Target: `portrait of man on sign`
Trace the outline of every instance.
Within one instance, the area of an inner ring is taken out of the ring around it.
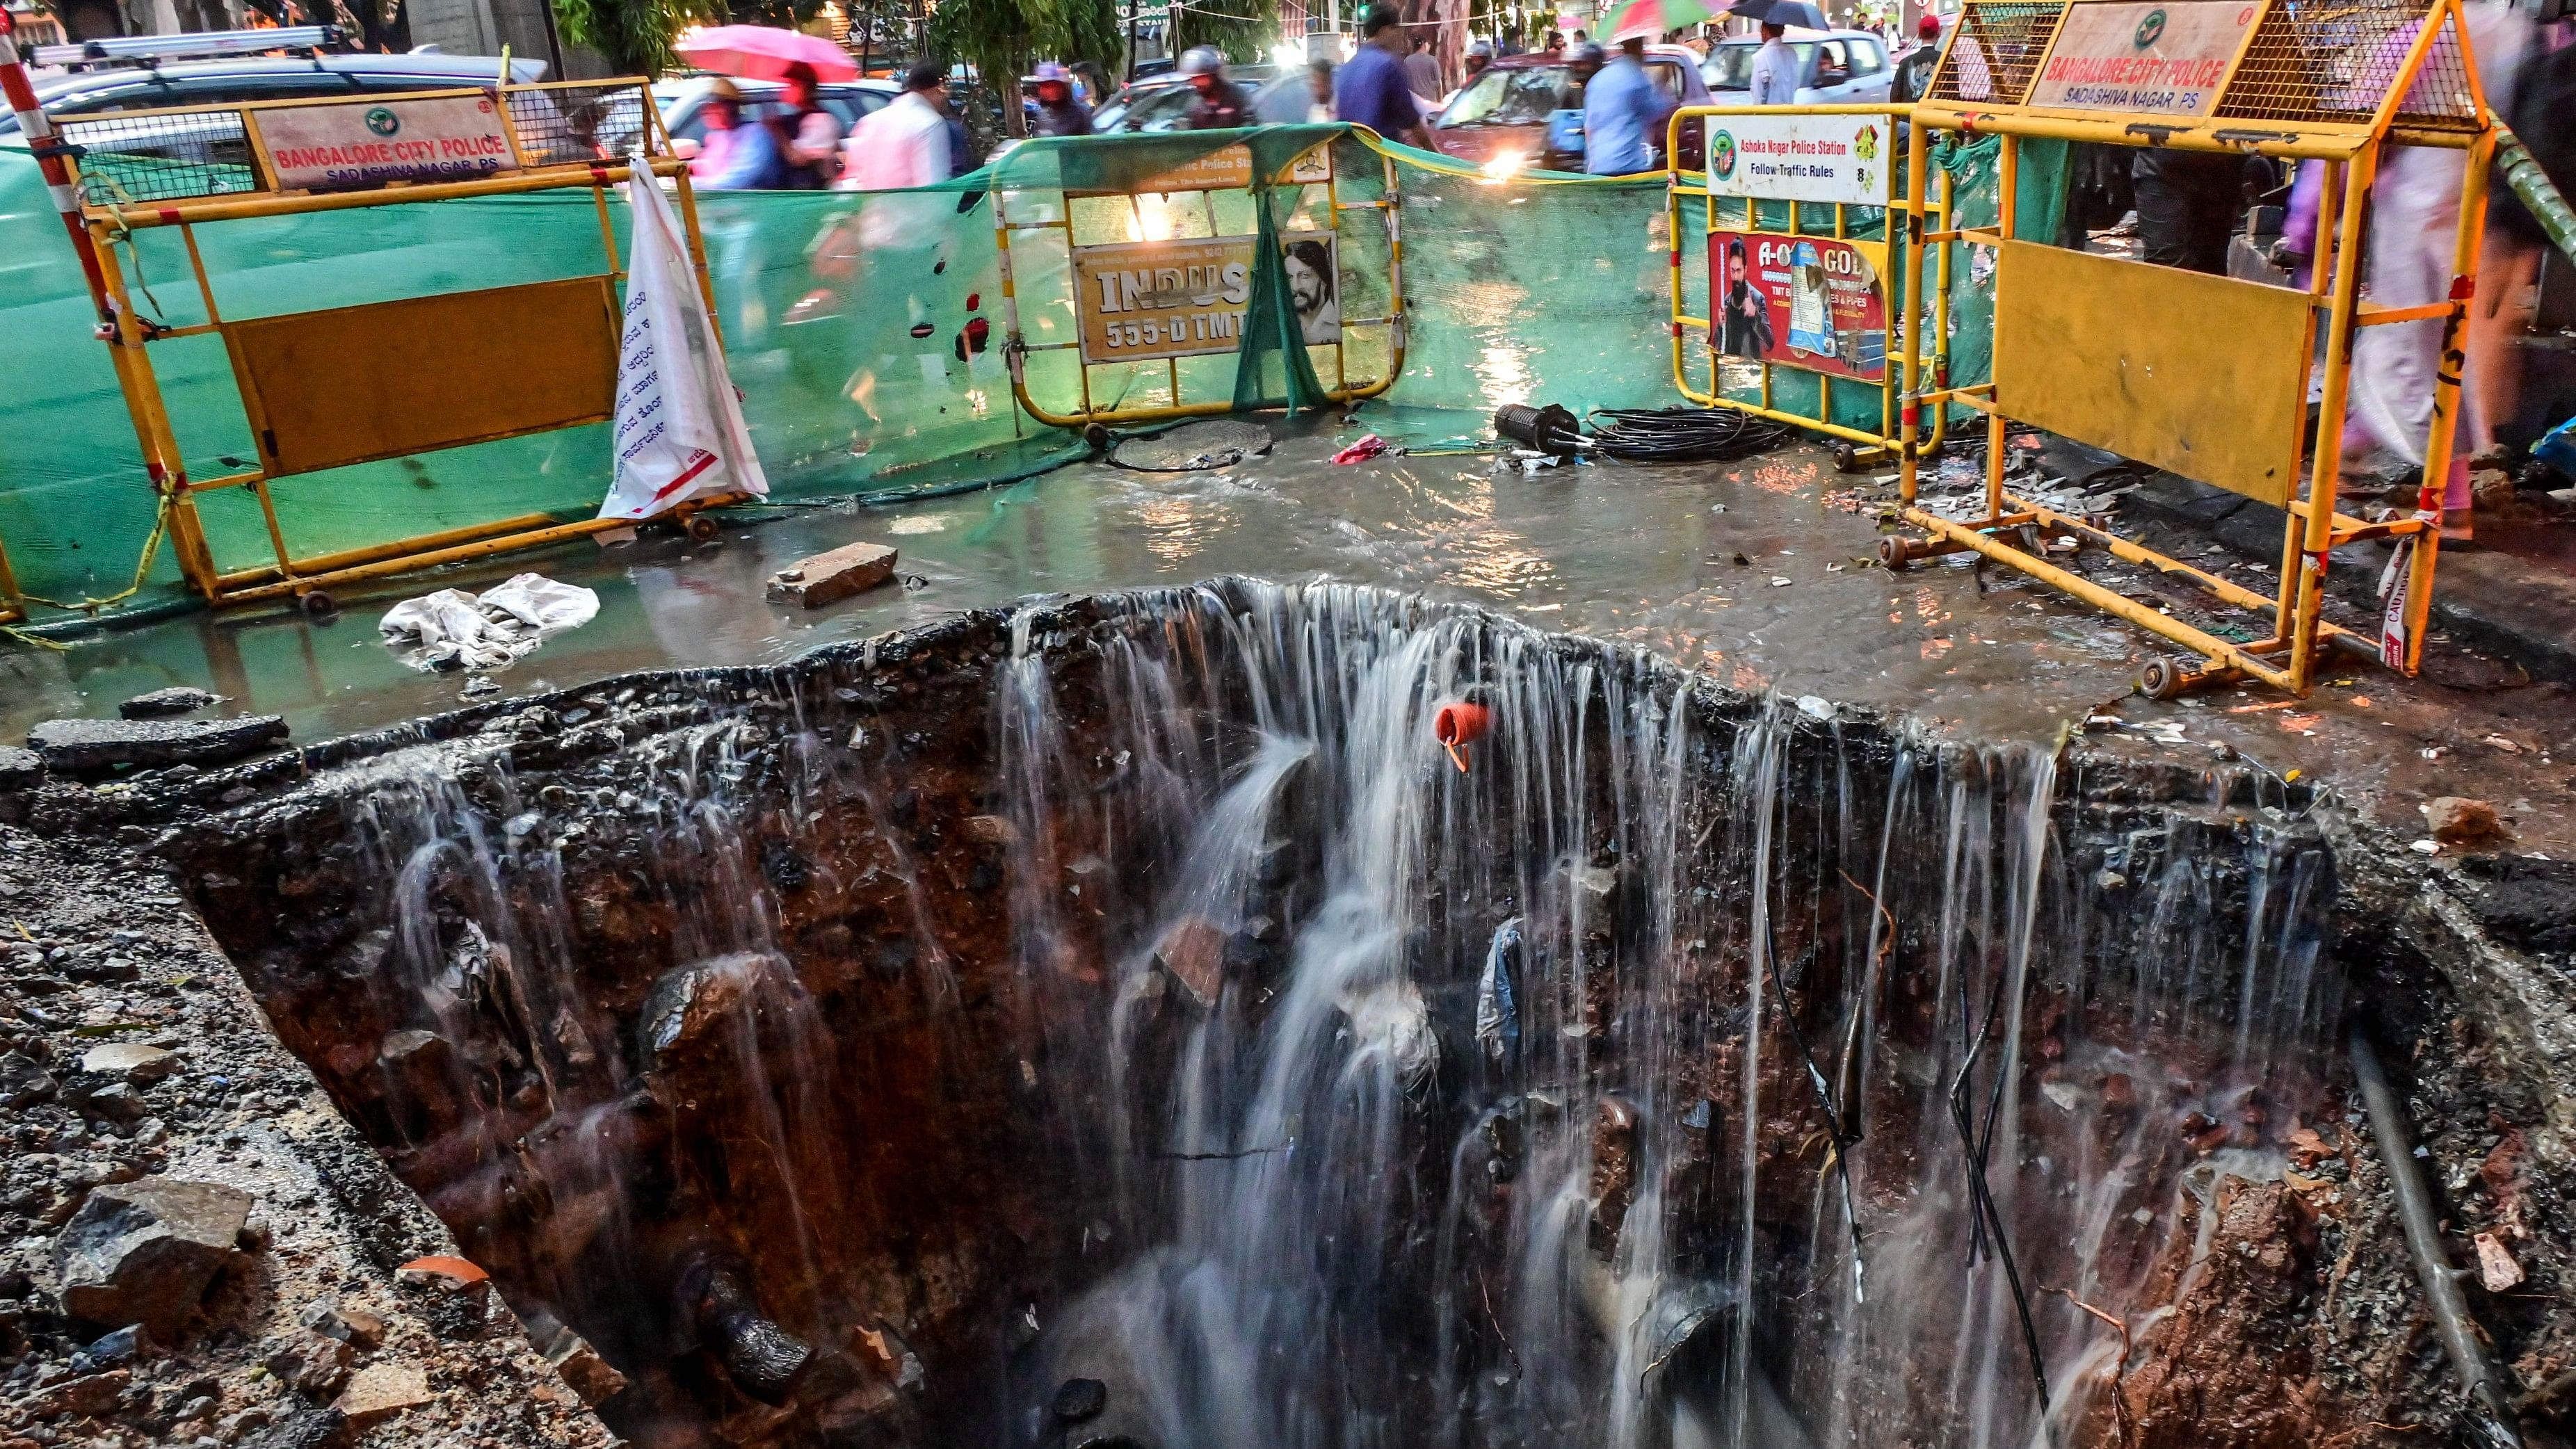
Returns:
[[[1768,297],[1752,283],[1746,245],[1741,238],[1728,240],[1725,250],[1725,283],[1721,300],[1720,350],[1729,355],[1756,360],[1766,357],[1774,345]]]
[[[1309,345],[1330,345],[1339,341],[1340,325],[1336,271],[1331,248],[1325,240],[1308,238],[1289,242],[1286,247],[1285,268],[1291,303],[1299,322],[1302,339]]]

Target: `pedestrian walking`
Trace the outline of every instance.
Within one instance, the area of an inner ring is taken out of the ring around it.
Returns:
[[[2441,319],[2423,319],[2363,328],[2354,344],[2345,455],[2352,460],[2356,443],[2371,442],[2422,470],[2426,481],[2441,489],[2444,545],[2471,542],[2473,501],[2468,460],[2492,446],[2496,419],[2477,368],[2466,369],[2450,459],[2424,458],[2443,334]],[[2408,145],[2393,149],[2372,185],[2364,280],[2373,303],[2402,309],[2436,303],[2450,295],[2465,153]],[[2527,13],[2498,0],[2472,0],[2462,7],[2482,89],[2492,110],[2512,116],[2522,60],[2535,35]],[[2507,269],[2481,276],[2469,311],[2471,351],[2501,309],[2501,289],[2519,280]]]
[[[893,101],[860,121],[845,144],[842,185],[853,190],[892,190],[934,185],[951,177],[952,144],[945,104],[947,70],[936,61],[917,61],[907,73],[902,93]]]
[[[1334,109],[1338,120],[1366,126],[1387,138],[1428,150],[1433,149],[1419,107],[1414,104],[1399,58],[1409,50],[1405,31],[1393,6],[1382,3],[1372,5],[1361,21],[1362,43],[1351,60],[1339,67],[1334,78]]]
[[[1750,100],[1756,106],[1794,104],[1802,79],[1802,67],[1796,53],[1785,41],[1785,24],[1766,22],[1759,27],[1764,42],[1756,54],[1750,74]]]
[[[2238,156],[2151,146],[2136,150],[2130,169],[2142,259],[2152,264],[2224,275],[2229,238],[2242,207],[2243,159]]]
[[[1916,47],[1898,61],[1891,84],[1893,103],[1910,104],[1922,100],[1926,95],[1941,52],[1941,21],[1937,15],[1926,13],[1918,22]]]
[[[1319,57],[1309,62],[1308,81],[1308,105],[1305,119],[1310,123],[1327,123],[1335,120],[1336,66],[1330,59]]]
[[[766,126],[744,120],[741,92],[729,79],[715,81],[703,110],[706,128],[697,154],[689,163],[695,184],[713,190],[776,189],[782,182],[782,161],[775,138]]]
[[[1437,110],[1440,99],[1446,92],[1445,79],[1437,57],[1431,53],[1428,39],[1417,39],[1403,62],[1407,83],[1426,114]]]
[[[1645,41],[1640,34],[1621,39],[1618,54],[1609,60],[1587,84],[1583,104],[1586,172],[1597,175],[1628,175],[1654,169],[1665,122],[1679,102],[1648,76],[1644,67]]]
[[[827,189],[839,178],[839,152],[846,131],[838,116],[819,101],[819,78],[813,66],[799,60],[788,64],[783,71],[785,114],[766,120],[781,157],[782,187],[786,189]]]

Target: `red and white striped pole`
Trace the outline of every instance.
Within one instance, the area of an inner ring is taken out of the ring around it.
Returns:
[[[5,8],[0,8],[0,89],[28,141],[80,263],[102,324],[112,324],[114,319],[100,265],[82,221],[80,197],[65,160],[66,148],[39,104],[12,35],[16,22]]]

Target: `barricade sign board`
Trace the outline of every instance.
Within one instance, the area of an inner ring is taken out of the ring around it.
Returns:
[[[994,234],[1003,258],[1005,347],[1015,399],[1029,415],[1053,426],[1087,428],[1233,412],[1285,393],[1343,402],[1382,394],[1403,370],[1401,255],[1394,214],[1399,185],[1393,159],[1379,154],[1376,197],[1354,203],[1337,190],[1362,146],[1348,130],[1308,129],[1286,145],[1277,130],[1254,142],[1135,136],[1092,137],[1068,145],[1061,204],[1014,216],[1019,191],[1047,192],[1043,184],[994,191]],[[1027,301],[1012,282],[1015,254],[1032,232],[1060,236],[1065,261],[1046,258],[1042,324],[1024,330]],[[1359,254],[1346,254],[1339,240],[1354,217],[1376,218]],[[1032,392],[1033,373],[1042,388],[1073,393],[1073,407]]]
[[[1090,363],[1140,360],[1237,351],[1250,290],[1254,237],[1122,243],[1074,248],[1073,255],[1082,355]]]
[[[1073,250],[1082,355],[1087,363],[1107,363],[1236,352],[1252,287],[1255,237],[1237,236],[1208,239],[1149,241],[1078,247]],[[1327,346],[1338,339],[1337,258],[1332,233],[1290,233],[1282,238],[1287,255],[1291,299],[1307,342]]]
[[[1892,194],[1892,124],[1886,116],[1842,114],[1742,114],[1710,119],[1706,145],[1708,189],[1713,196],[1886,206]]]
[[[1722,230],[1708,232],[1710,276],[1717,279],[1713,339],[1718,351],[1734,357],[1786,365],[1874,383],[1885,380],[1888,345],[1887,316],[1879,269],[1862,245],[1828,238]]]
[[[1253,164],[1250,147],[1240,142],[1217,149],[1169,170],[1154,174],[1130,186],[1110,191],[1071,191],[1075,196],[1171,193],[1247,189],[1252,185]],[[1318,145],[1294,158],[1278,177],[1280,184],[1321,184],[1331,181],[1330,145]]]
[[[1901,516],[1923,536],[1882,539],[1885,564],[1968,550],[2129,621],[2189,653],[2148,658],[2137,681],[2157,699],[2214,682],[2255,679],[2303,696],[2316,685],[2329,642],[2368,647],[2402,671],[2419,669],[2445,510],[2439,468],[2428,469],[2413,512],[2352,517],[2339,504],[2364,329],[2397,322],[2424,330],[2428,356],[2457,357],[2475,295],[2486,189],[2500,133],[2481,89],[2465,0],[2377,0],[2365,5],[2297,5],[2285,0],[1967,0],[1954,39],[1909,119],[1927,155],[1992,140],[2001,176],[1991,228],[1927,229],[1925,240],[1961,240],[1994,258],[1991,380],[1955,385],[1920,346],[1938,311],[1907,312],[1901,372],[1911,410],[1970,409],[1986,417],[1985,497],[1973,513],[1920,502],[1921,450],[1899,458]],[[2295,287],[2273,286],[2054,245],[2059,217],[2019,215],[2029,188],[2010,181],[2030,146],[2068,143],[2192,153],[2229,172],[2251,152],[2299,163],[2322,183],[2313,228],[2321,263]],[[2268,594],[2113,533],[2104,521],[2016,491],[2007,475],[2010,433],[2027,425],[2233,491],[2279,510],[2282,565]],[[2417,163],[2451,249],[2446,268],[2425,256],[2419,282],[2387,288],[2373,203],[2377,182]],[[2220,605],[2253,619],[2208,626],[2068,566],[2086,544],[2199,587]],[[2383,576],[2378,638],[2325,618],[2328,580],[2350,543],[2388,540],[2403,563]],[[2437,461],[2459,454],[2460,374],[2435,368],[2403,451]],[[1909,167],[1907,210],[1925,210],[1936,167]]]
[[[486,177],[517,169],[508,114],[495,95],[416,98],[376,97],[344,103],[264,111],[259,116],[259,128],[275,183],[280,189],[324,191],[374,187],[390,182],[460,181]]]
[[[2055,42],[2034,83],[2028,102],[2032,107],[2204,118],[2216,107],[2231,68],[2263,8],[2259,0],[2090,0],[2069,6]]]
[[[688,429],[679,440],[723,456],[729,490],[669,490],[657,505],[581,521],[527,509],[394,538],[325,520],[333,490],[371,486],[363,478],[280,486],[352,466],[604,423],[619,415],[619,281],[623,276],[696,320],[676,331],[653,318],[664,382],[653,421],[672,416],[674,365],[706,384],[690,397],[732,413],[687,165],[672,149],[643,78],[191,105],[99,120],[71,151],[86,270],[127,407],[183,578],[215,605],[293,598],[324,614],[338,585],[631,527],[637,517],[669,517],[708,537],[715,523],[696,516],[761,486],[737,415],[729,438],[707,445]],[[226,317],[206,259],[281,245],[242,235],[222,251],[197,244],[197,227],[237,228],[329,212],[587,191],[600,225],[598,268],[546,281],[458,291],[453,276],[363,278],[354,289],[396,296],[313,310]],[[164,340],[220,334],[251,443],[214,478],[190,478],[187,464],[211,449],[182,440],[151,354]],[[120,262],[121,243],[146,228],[174,229],[207,323],[170,329],[145,323],[134,297],[150,295]],[[226,567],[196,500],[219,489],[253,507],[271,560]],[[608,190],[624,182],[638,207],[637,260],[621,268]],[[623,132],[633,145],[623,159],[598,159],[601,138]],[[306,525],[334,532],[347,547],[315,548]]]

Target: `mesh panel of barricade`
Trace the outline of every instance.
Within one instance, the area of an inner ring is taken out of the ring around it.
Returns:
[[[1266,177],[1322,144],[1332,148],[1334,185],[1281,184],[1265,191],[1273,236],[1318,232],[1337,201],[1340,345],[1306,345],[1302,380],[1292,359],[1297,293],[1274,251],[1256,284],[1245,349],[1160,363],[1096,363],[1088,372],[1095,407],[1167,401],[1175,370],[1186,398],[1279,405],[1383,377],[1396,362],[1395,247],[1381,211],[1390,156],[1400,193],[1402,366],[1388,403],[1456,411],[1454,431],[1481,433],[1502,402],[1656,407],[1672,403],[1660,184],[1540,178],[1501,184],[1339,126],[1025,144],[975,175],[919,192],[700,193],[700,218],[733,375],[776,498],[883,498],[1021,478],[1085,451],[1077,435],[1036,421],[1014,401],[994,206],[1012,223],[1147,217],[1120,192],[1241,143]],[[0,311],[0,379],[15,413],[0,450],[0,536],[29,594],[69,600],[123,588],[157,509],[81,279],[25,150],[0,148],[0,230],[19,265]],[[598,211],[586,190],[336,211],[195,228],[228,319],[595,273],[603,261]],[[278,481],[273,489],[290,544],[304,553],[349,548],[531,512],[588,516],[607,486],[606,428],[591,426]],[[254,454],[221,340],[211,335],[154,344],[149,350],[193,477],[236,471]],[[1064,230],[1015,230],[1010,254],[1020,329],[1034,349],[1072,341],[1076,324]],[[175,229],[137,231],[119,255],[169,325],[205,320]],[[232,568],[268,561],[265,529],[246,489],[199,496],[218,563]],[[1154,225],[1174,234],[1256,235],[1263,227],[1250,191],[1172,196]],[[1028,355],[1030,401],[1055,414],[1079,410],[1084,379],[1071,349]],[[142,605],[180,597],[166,550]],[[1952,374],[1973,381],[1982,362],[1961,347]],[[1837,412],[1879,404],[1837,391]],[[625,207],[609,207],[622,251]],[[2050,184],[2029,159],[2024,184]]]

